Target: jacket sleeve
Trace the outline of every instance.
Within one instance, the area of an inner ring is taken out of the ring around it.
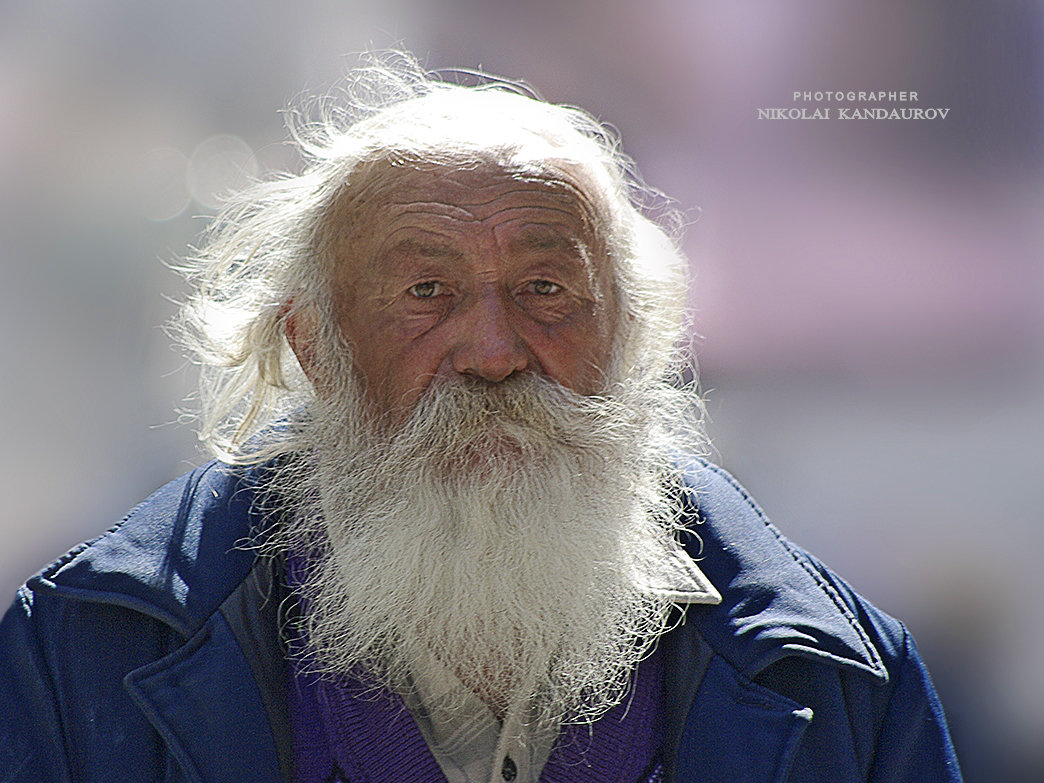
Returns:
[[[54,685],[33,620],[34,594],[23,586],[15,601],[0,623],[0,783],[61,783],[70,780],[66,763],[65,747]]]
[[[959,783],[962,779],[954,748],[947,727],[942,707],[926,668],[908,631],[903,627],[903,658],[894,671],[894,689],[887,705],[868,779],[872,783]]]

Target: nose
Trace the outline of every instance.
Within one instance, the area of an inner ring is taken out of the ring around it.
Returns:
[[[480,378],[495,383],[501,382],[516,373],[524,370],[530,365],[530,351],[510,320],[510,305],[498,293],[488,292],[473,302],[460,322],[458,340],[451,357],[453,369],[458,373]]]

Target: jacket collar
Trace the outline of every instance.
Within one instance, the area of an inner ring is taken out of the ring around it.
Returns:
[[[885,681],[888,677],[882,658],[857,619],[857,606],[849,597],[849,588],[820,566],[813,558],[783,537],[743,488],[723,468],[698,460],[686,474],[696,503],[686,502],[690,537],[685,546],[723,597],[719,605],[688,608],[688,622],[693,622],[709,645],[749,679],[788,654],[809,657],[861,669]]]

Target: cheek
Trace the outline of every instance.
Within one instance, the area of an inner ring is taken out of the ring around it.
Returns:
[[[389,381],[389,366],[393,351],[389,352],[385,326],[370,308],[364,307],[365,303],[353,303],[339,308],[338,319],[340,329],[352,354],[352,362],[358,373],[360,381],[368,396],[376,400],[383,392]]]
[[[546,374],[555,381],[581,394],[594,394],[603,390],[605,375],[609,368],[612,343],[612,324],[598,319],[593,319],[584,324],[544,328],[532,333],[529,342],[532,351]]]
[[[370,400],[383,410],[404,406],[412,406],[420,397],[438,371],[445,352],[443,345],[438,340],[413,339],[403,324],[374,318],[370,323],[357,347],[358,355],[357,365]]]

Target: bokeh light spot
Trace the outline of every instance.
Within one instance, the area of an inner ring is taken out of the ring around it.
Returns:
[[[137,191],[139,207],[143,215],[150,220],[158,222],[168,221],[180,215],[189,205],[191,198],[187,181],[187,174],[189,161],[186,155],[178,149],[167,147],[160,147],[151,150],[140,158],[137,173]]]
[[[259,167],[252,148],[240,137],[227,134],[219,134],[208,138],[199,144],[193,152],[189,161],[187,181],[192,197],[203,206],[212,209],[219,209],[229,194],[246,186],[257,177]]]

